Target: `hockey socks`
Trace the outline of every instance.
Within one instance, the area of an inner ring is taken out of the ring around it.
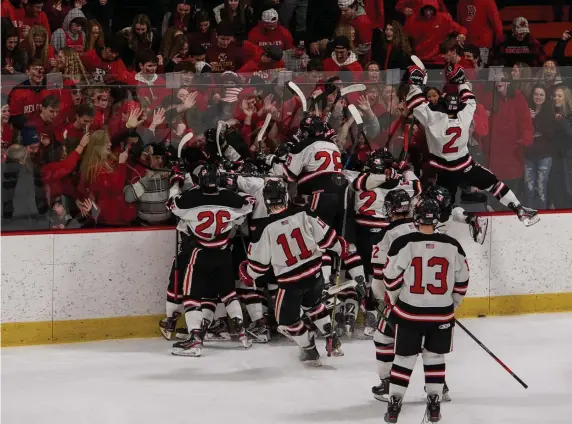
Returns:
[[[422,354],[424,367],[425,379],[425,386],[428,396],[435,394],[441,397],[445,381],[445,356],[442,354],[437,354],[424,349]]]
[[[486,190],[491,193],[499,200],[501,204],[514,210],[514,208],[519,206],[520,203],[516,196],[502,181],[498,181],[498,182]]]

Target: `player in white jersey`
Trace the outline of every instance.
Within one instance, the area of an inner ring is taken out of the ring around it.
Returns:
[[[303,350],[302,360],[319,365],[319,356],[314,340],[301,318],[300,309],[326,338],[326,347],[330,341],[330,320],[326,305],[321,301],[324,282],[321,270],[323,250],[329,249],[339,254],[342,259],[347,259],[347,244],[344,239],[338,236],[335,230],[314,214],[294,206],[288,206],[288,196],[286,186],[282,181],[271,180],[266,183],[264,191],[265,202],[269,210],[270,216],[260,223],[254,232],[248,251],[248,262],[241,266],[241,273],[246,283],[251,284],[271,269],[274,271],[279,287],[275,308],[279,331],[296,342]],[[334,332],[331,340],[334,354],[341,354],[340,348],[341,343]],[[350,268],[350,274],[354,276],[361,275],[363,280],[363,267]],[[365,284],[356,287],[361,293],[365,292]]]
[[[473,186],[479,189],[488,191],[496,197],[502,204],[515,212],[520,220],[527,226],[535,224],[539,219],[537,211],[523,206],[512,191],[490,171],[474,161],[469,152],[467,146],[470,135],[469,131],[476,108],[476,101],[466,81],[463,68],[457,65],[448,67],[446,73],[448,83],[458,85],[458,94],[446,94],[444,102],[446,106],[446,111],[432,110],[421,88],[424,82],[426,71],[415,65],[409,67],[404,77],[409,85],[409,91],[406,99],[408,108],[425,129],[428,149],[430,154],[429,165],[437,170],[437,184],[446,188],[454,200],[459,186]]]
[[[189,235],[186,245],[182,246],[180,260],[182,267],[186,271],[179,273],[179,281],[171,281],[170,288],[177,285],[182,288],[184,309],[189,336],[186,340],[174,344],[171,354],[183,356],[200,356],[204,335],[213,319],[217,300],[221,299],[244,346],[249,347],[251,343],[244,332],[242,312],[235,289],[231,253],[229,248],[231,232],[235,225],[239,225],[252,210],[252,200],[226,189],[220,189],[220,174],[214,165],[206,164],[199,171],[199,186],[181,194],[178,186],[174,186],[173,195],[169,201],[170,210],[181,219],[176,229]]]
[[[386,195],[393,190],[403,189],[412,197],[418,196],[421,191],[421,184],[413,172],[408,170],[400,174],[396,172],[397,163],[391,154],[387,149],[379,149],[368,156],[364,172],[360,173],[353,181],[352,185],[355,192],[356,234],[356,247],[364,265],[367,279],[369,283],[373,273],[371,259],[373,246],[377,244],[383,237],[385,228],[390,225],[384,205]],[[365,321],[364,336],[372,337],[378,322],[377,311],[377,303],[369,290],[365,305]]]
[[[427,420],[432,423],[441,420],[440,403],[445,381],[445,354],[451,351],[455,316],[454,311],[461,303],[468,288],[469,271],[465,253],[457,240],[445,234],[436,234],[435,229],[439,221],[439,205],[434,201],[429,199],[422,201],[415,206],[414,220],[419,230],[402,235],[393,241],[389,249],[382,277],[385,285],[387,302],[392,308],[390,320],[395,329],[394,359],[390,373],[389,401],[387,412],[384,417],[386,422],[396,423],[401,409],[402,401],[408,386],[418,354],[422,353],[425,375],[425,386],[427,394]]]

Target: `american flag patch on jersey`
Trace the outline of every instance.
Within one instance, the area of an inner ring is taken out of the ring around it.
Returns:
[[[426,246],[427,249],[434,249],[435,245],[436,244],[431,243],[427,243]]]
[[[288,225],[288,220],[285,220],[280,222],[282,223],[280,224],[284,225]]]

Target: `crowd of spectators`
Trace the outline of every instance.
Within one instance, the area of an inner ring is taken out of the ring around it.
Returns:
[[[443,67],[456,62],[464,67],[478,101],[470,143],[472,154],[521,196],[526,206],[542,209],[572,207],[572,65],[565,52],[572,33],[565,31],[550,57],[535,38],[526,16],[514,18],[511,30],[505,33],[495,0],[459,0],[454,11],[442,0],[174,0],[161,20],[154,7],[133,16],[131,24],[119,29],[112,12],[118,5],[112,0],[2,0],[1,55],[2,227],[3,231],[170,224],[173,218],[163,206],[168,190],[167,151],[192,131],[191,145],[203,146],[205,132],[224,120],[227,138],[245,156],[272,151],[296,132],[301,116],[300,103],[285,87],[286,81],[295,80],[308,98],[325,89],[326,84],[366,83],[367,89],[334,104],[335,93],[316,108],[331,115],[330,124],[337,132],[339,148],[347,153],[360,135],[343,107],[353,102],[363,115],[368,141],[355,152],[357,162],[370,150],[385,146],[393,129],[398,128],[388,147],[398,153],[405,137],[411,137],[411,158],[423,156],[423,129],[400,118],[408,114],[399,89],[400,74],[410,63],[410,55],[416,54],[431,72],[426,97],[435,105],[449,88],[443,85]],[[274,118],[261,146],[254,140],[268,112]]]

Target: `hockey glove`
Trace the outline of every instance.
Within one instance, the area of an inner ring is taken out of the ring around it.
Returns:
[[[385,175],[387,180],[399,180],[401,177],[401,175],[396,169],[392,168],[387,168],[385,171]]]
[[[361,300],[365,297],[366,291],[366,287],[365,280],[364,276],[360,275],[356,277],[355,278],[355,282],[356,280],[357,284],[355,288],[358,298],[358,303],[361,303]]]
[[[248,264],[248,262],[249,261],[245,260],[240,263],[239,268],[239,278],[241,282],[245,285],[249,287],[253,287],[254,286],[254,282],[253,278],[249,275],[247,270]]]
[[[221,173],[220,186],[221,188],[225,188],[233,191],[237,191],[238,188],[237,181],[238,176],[236,174],[228,173]]]
[[[405,72],[404,77],[404,81],[411,85],[423,86],[425,81],[426,72],[416,65],[412,65],[407,68],[406,74]]]
[[[185,178],[183,174],[176,165],[173,169],[171,174],[169,180],[170,185],[172,186],[176,184],[179,186],[183,185],[185,181]]]
[[[457,65],[448,65],[445,70],[445,75],[448,83],[457,85],[464,84],[466,80],[464,69],[460,65],[456,64]]]

